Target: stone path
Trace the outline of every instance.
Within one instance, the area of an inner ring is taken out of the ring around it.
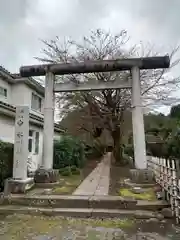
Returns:
[[[97,166],[90,174],[80,185],[75,191],[73,194],[74,195],[82,195],[95,196],[100,195],[98,196],[108,195],[109,190],[109,186],[110,178],[109,180],[110,174],[110,169],[111,153],[107,153],[100,163]]]

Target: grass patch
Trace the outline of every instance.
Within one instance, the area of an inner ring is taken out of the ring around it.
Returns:
[[[70,186],[64,186],[60,187],[57,187],[53,190],[53,194],[71,194],[72,192],[72,187]]]
[[[66,219],[68,225],[76,226],[81,225],[79,226],[84,225],[89,226],[93,228],[100,227],[117,229],[115,228],[121,229],[132,228],[135,224],[136,223],[135,220],[131,219],[124,218],[124,219],[91,219],[85,219],[69,218]]]
[[[125,188],[121,189],[118,192],[120,196],[125,197],[131,197],[137,200],[144,200],[153,201],[157,200],[156,198],[155,191],[154,193],[153,189],[149,188],[151,189],[146,189],[146,191],[142,193],[137,194],[132,192],[131,189]]]
[[[82,180],[82,176],[81,174],[79,175],[62,176],[61,175],[60,181],[60,185],[55,187],[54,188],[52,192],[52,194],[59,194],[61,195],[66,194],[64,195],[68,194],[72,194],[73,191],[79,186],[83,179]]]
[[[129,228],[133,227],[134,223],[135,222],[131,219],[118,219],[120,220],[114,219],[116,220],[110,219],[107,219],[103,220],[92,220],[89,224],[93,227],[97,227],[114,228],[118,228],[122,229]]]

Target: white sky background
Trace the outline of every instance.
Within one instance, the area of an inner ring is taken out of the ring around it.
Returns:
[[[63,37],[70,36],[76,39],[94,29],[99,28],[110,30],[115,33],[120,31],[125,28],[131,37],[132,42],[137,43],[140,41],[154,43],[164,55],[172,47],[180,44],[180,0],[0,0],[0,64],[12,72],[18,72],[21,65],[26,65],[38,63],[34,58],[40,55],[42,44],[39,39],[52,39],[56,36]],[[180,74],[178,66],[173,74]],[[163,109],[167,113],[167,108]]]

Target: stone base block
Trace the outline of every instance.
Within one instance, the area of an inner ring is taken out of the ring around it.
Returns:
[[[57,182],[51,183],[38,183],[36,182],[35,184],[36,188],[45,189],[53,189],[55,187],[60,185],[60,183],[58,180]]]
[[[131,181],[134,183],[141,184],[149,184],[154,183],[154,174],[152,170],[146,169],[140,170],[142,169],[131,169],[130,172],[131,177]]]
[[[41,168],[39,169],[35,172],[34,179],[35,183],[54,183],[59,181],[59,170],[50,169],[48,170]]]
[[[93,209],[130,209],[128,210],[136,209],[137,200],[125,198],[117,196],[93,196],[89,198],[89,207]]]
[[[34,186],[34,179],[32,178],[28,178],[24,180],[8,179],[6,179],[5,182],[4,195],[6,196],[12,193],[16,194],[21,193],[25,193],[29,190]]]

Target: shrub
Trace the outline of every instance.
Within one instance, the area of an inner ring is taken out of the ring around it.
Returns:
[[[64,136],[59,140],[54,142],[54,162],[53,167],[56,169],[60,169],[69,166],[73,166],[73,165],[80,168],[83,167],[83,166],[85,162],[85,156],[84,145],[79,139],[72,137],[68,136]]]
[[[71,172],[71,168],[68,166],[60,169],[59,168],[59,173],[67,172],[67,171]]]
[[[80,169],[75,166],[72,166],[71,169],[72,174],[75,175],[80,175],[81,172]]]
[[[90,159],[99,158],[103,156],[105,152],[107,147],[98,143],[95,142],[93,146],[91,147],[88,146],[88,147],[86,151],[86,155],[87,159]]]
[[[7,178],[12,177],[13,161],[13,144],[0,141],[0,187],[2,191],[4,187],[4,180]]]
[[[59,170],[60,175],[63,171],[64,173],[64,168],[60,168],[62,169],[59,169]]]
[[[78,168],[77,167],[73,165],[72,167],[71,165],[71,171],[72,173],[77,171]]]
[[[65,176],[76,175],[80,175],[81,172],[79,168],[78,168],[74,165],[70,167],[69,166],[59,169],[59,172],[61,176]]]
[[[80,175],[81,173],[80,169],[77,168],[75,172],[74,170],[72,173],[74,175]]]
[[[64,166],[64,171],[68,171],[71,172],[71,167],[70,166],[66,166],[65,168]]]
[[[71,168],[70,167],[66,167],[62,169],[64,170],[61,172],[62,177],[63,176],[71,176],[72,175]]]
[[[67,171],[65,171],[61,173],[61,176],[70,176],[71,174],[71,172]]]
[[[124,154],[126,154],[131,157],[133,158],[134,156],[134,150],[133,145],[129,144],[125,146],[124,149]]]
[[[77,168],[74,164],[72,167],[71,165],[71,170],[72,172],[77,170]]]

